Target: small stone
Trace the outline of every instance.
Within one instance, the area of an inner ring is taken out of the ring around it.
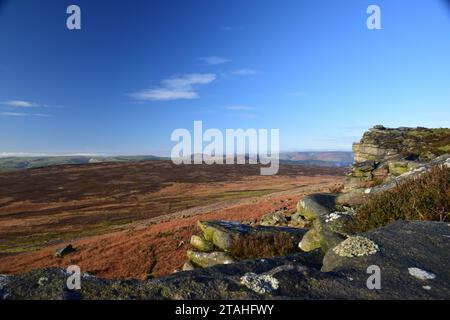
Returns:
[[[427,290],[431,290],[431,286],[422,286],[423,289]]]
[[[195,269],[195,267],[190,261],[186,261],[184,265],[182,267],[182,271],[190,271]]]
[[[186,243],[182,240],[183,241],[178,242],[176,249],[178,250],[179,249]]]
[[[413,268],[408,268],[408,271],[410,275],[421,280],[431,280],[436,278],[436,275],[430,272],[420,269],[421,268],[411,267]]]
[[[75,251],[76,251],[74,247],[70,244],[66,246],[55,251],[55,257],[60,258],[62,258],[67,255]]]
[[[375,254],[380,250],[377,244],[371,240],[364,237],[358,236],[353,236],[348,238],[335,247],[333,250],[338,256],[345,257],[356,257],[367,256]]]

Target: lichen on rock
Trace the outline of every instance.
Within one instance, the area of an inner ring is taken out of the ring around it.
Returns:
[[[274,276],[265,274],[260,275],[253,273],[246,273],[240,280],[242,284],[253,291],[257,293],[262,294],[270,293],[278,289],[279,286],[279,282]]]
[[[431,280],[436,278],[436,275],[428,271],[426,271],[416,267],[411,267],[413,268],[408,268],[408,271],[410,275],[418,279],[423,280]]]
[[[345,257],[356,257],[367,256],[376,254],[380,250],[377,244],[371,240],[367,238],[360,236],[351,236],[336,246],[333,250],[338,256]]]

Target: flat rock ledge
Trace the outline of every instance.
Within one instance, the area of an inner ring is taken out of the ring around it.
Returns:
[[[63,269],[53,268],[34,271],[15,276],[0,275],[0,299],[157,299],[188,299],[192,300],[209,299],[450,299],[450,240],[450,227],[449,223],[431,222],[400,221],[383,228],[359,235],[376,244],[378,251],[365,255],[350,257],[340,256],[331,249],[326,253],[323,265],[317,262],[313,253],[298,253],[277,258],[245,260],[230,264],[176,273],[172,275],[145,281],[129,280],[106,280],[83,274],[81,282],[81,291],[67,291],[66,286],[67,274]],[[381,289],[368,289],[367,282],[370,275],[366,272],[370,266],[377,266],[380,271]]]

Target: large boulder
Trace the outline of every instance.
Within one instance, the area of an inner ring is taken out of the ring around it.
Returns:
[[[235,222],[225,221],[199,221],[198,226],[203,233],[203,237],[208,241],[212,242],[217,248],[226,252],[230,252],[237,244],[245,244],[246,240],[251,240],[275,237],[281,235],[285,235],[291,237],[293,241],[298,243],[306,232],[306,230],[301,228],[266,226],[251,226]]]
[[[316,194],[311,194],[304,197],[299,201],[297,205],[297,209],[298,213],[302,215],[306,219],[312,221],[319,217],[330,213],[335,211],[335,203],[336,195],[332,194],[324,193],[318,193]]]
[[[205,239],[213,244],[220,249],[225,251],[229,251],[232,247],[235,242],[240,238],[244,236],[252,231],[252,227],[248,225],[241,224],[236,222],[224,221],[209,221],[205,222],[201,221],[198,221],[197,225],[202,232]]]
[[[346,235],[343,228],[342,228],[344,224],[337,221],[336,217],[340,218],[344,216],[344,213],[340,214],[337,210],[336,199],[336,194],[322,194],[312,194],[304,197],[298,204],[298,213],[307,219],[312,221],[312,226],[299,244],[299,248],[304,251],[309,252],[313,250],[320,249],[325,252],[329,249],[345,239]]]
[[[198,226],[202,232],[202,236],[195,235],[191,237],[191,243],[195,250],[190,250],[187,252],[188,262],[183,266],[183,270],[190,270],[196,267],[206,268],[219,264],[226,264],[233,263],[238,260],[253,258],[267,258],[289,254],[298,252],[298,244],[306,233],[306,229],[287,227],[263,226],[251,226],[235,222],[221,221],[199,221]]]

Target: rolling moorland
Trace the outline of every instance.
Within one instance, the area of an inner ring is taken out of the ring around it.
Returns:
[[[301,195],[314,191],[325,191],[343,181],[346,169],[338,168],[310,167],[301,165],[282,164],[278,175],[262,177],[257,165],[190,165],[176,166],[170,161],[155,161],[100,163],[77,165],[63,165],[17,171],[0,174],[0,273],[19,272],[45,266],[63,266],[67,261],[53,258],[54,246],[64,241],[79,239],[89,248],[76,260],[82,268],[100,276],[120,278],[145,278],[152,258],[158,261],[153,269],[155,274],[162,275],[171,273],[185,262],[185,248],[199,218],[211,218],[228,219],[242,222],[259,219],[261,215],[283,207],[293,208]],[[140,251],[127,260],[128,250]],[[37,251],[47,246],[51,249]]]
[[[404,128],[389,128],[374,126],[353,147],[355,163],[349,169],[307,167],[284,164],[277,177],[256,177],[257,165],[236,173],[242,167],[230,166],[229,170],[199,166],[194,178],[205,183],[204,187],[209,190],[224,186],[224,176],[231,180],[232,190],[249,191],[262,190],[254,186],[249,190],[249,182],[271,187],[268,193],[247,195],[240,199],[222,199],[183,210],[124,225],[118,229],[45,247],[37,251],[19,252],[5,252],[0,261],[0,298],[7,299],[345,299],[450,299],[449,247],[450,223],[450,129]],[[66,291],[64,285],[67,274],[63,268],[70,264],[81,265],[83,272],[83,287],[77,291]],[[61,166],[2,174],[6,176],[42,170],[58,172]],[[8,206],[17,201],[20,193],[12,193],[4,202]],[[163,162],[157,172],[172,172],[176,169]],[[184,172],[179,172],[188,184],[194,177]],[[4,228],[11,228],[7,221],[11,218],[6,212]],[[381,278],[368,276],[381,271]],[[255,181],[247,170],[255,170]],[[235,188],[239,181],[244,189]],[[195,189],[192,183],[188,192]]]

